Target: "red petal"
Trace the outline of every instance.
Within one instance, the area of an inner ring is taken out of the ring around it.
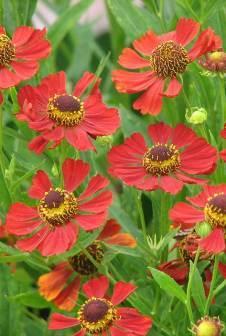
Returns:
[[[44,133],[43,136],[46,139],[50,141],[60,142],[64,137],[64,128],[62,127],[57,127],[52,130]]]
[[[76,277],[57,297],[54,301],[55,305],[60,309],[68,311],[71,311],[74,307],[76,304],[79,292],[80,284],[80,278],[78,277]]]
[[[110,191],[105,191],[88,201],[87,202],[79,203],[79,211],[86,212],[99,213],[105,211],[107,207],[111,204],[112,200],[112,192]]]
[[[142,114],[146,114],[157,115],[161,112],[162,106],[162,94],[164,83],[164,81],[156,77],[154,82],[149,89],[142,94],[133,104],[133,108],[139,110]]]
[[[172,144],[176,145],[178,148],[183,146],[188,145],[193,141],[197,139],[197,137],[194,131],[188,127],[187,127],[183,124],[178,124],[172,131]]]
[[[226,247],[225,244],[224,232],[222,228],[215,228],[208,236],[200,240],[200,247],[204,250],[212,254],[216,254],[220,253],[224,251]]]
[[[79,97],[83,94],[90,84],[94,81],[95,77],[95,75],[94,74],[89,72],[85,72],[80,80],[78,80],[77,84],[75,86],[73,93],[73,95]]]
[[[108,186],[109,182],[106,178],[100,175],[95,175],[97,176],[92,177],[87,187],[83,193],[79,196],[79,199],[80,201],[85,199],[93,195],[94,194],[107,186]]]
[[[39,66],[37,62],[19,62],[13,61],[12,63],[11,61],[11,66],[14,70],[16,74],[16,75],[20,77],[20,79],[25,80],[30,78],[34,76],[37,72],[39,68]]]
[[[123,50],[121,55],[120,55],[118,63],[122,66],[129,69],[137,69],[146,67],[150,67],[150,61],[139,56],[135,51],[130,48],[127,48],[123,49]]]
[[[191,20],[193,19],[180,18],[178,22],[176,28],[176,41],[183,46],[185,46],[191,42],[195,37],[198,33],[200,28],[200,24],[198,22]]]
[[[41,92],[43,91],[45,92],[47,88],[47,92],[49,97],[53,97],[56,94],[62,94],[66,93],[66,76],[65,72],[61,71],[54,74],[51,74],[46,77],[42,79],[41,84],[39,87],[39,88]]]
[[[41,221],[36,208],[31,207],[26,205],[22,203],[14,203],[10,208],[6,218],[6,228],[8,232],[17,235],[24,235],[29,234],[32,232],[41,225]]]
[[[22,27],[17,27],[13,35],[12,40],[13,44],[17,47],[22,45],[26,43],[29,39],[34,31],[34,29],[33,27],[21,26]]]
[[[15,74],[6,68],[1,67],[0,70],[0,88],[2,89],[6,89],[10,87],[16,86],[21,80],[21,78],[16,74]]]
[[[182,181],[178,180],[175,178],[171,176],[161,176],[159,180],[159,184],[160,188],[169,193],[173,194],[177,194],[183,187],[184,183]]]
[[[92,143],[87,133],[80,127],[76,127],[72,128],[69,128],[65,130],[65,136],[67,140],[71,145],[77,149],[82,151],[91,150],[95,150],[95,148]]]
[[[77,215],[75,218],[79,225],[86,231],[90,231],[98,228],[104,223],[107,218],[107,213],[106,211],[101,213],[96,214],[82,215]]]
[[[106,223],[103,229],[98,237],[99,240],[105,240],[105,239],[110,237],[120,232],[121,228],[120,224],[114,219],[109,219]]]
[[[35,137],[32,141],[31,140],[28,146],[30,150],[34,151],[37,154],[41,154],[44,150],[48,143],[48,140],[44,139],[43,136],[37,136],[39,137]]]
[[[69,328],[77,325],[80,324],[80,321],[75,318],[70,317],[57,313],[53,313],[50,318],[48,329],[53,330],[59,330]]]
[[[172,130],[172,128],[168,125],[162,122],[160,122],[149,126],[148,129],[148,133],[154,144],[160,143],[161,144],[167,144],[171,136]]]
[[[223,159],[226,163],[226,149],[222,151],[221,150],[220,155],[221,159]]]
[[[192,227],[198,222],[202,222],[204,219],[204,215],[203,211],[199,210],[188,204],[183,202],[179,202],[174,205],[174,207],[170,210],[169,215],[170,219],[175,222],[178,223],[178,227],[181,223],[183,225],[183,229],[186,229]]]
[[[4,27],[0,25],[0,34],[2,34],[6,35],[6,32]]]
[[[111,301],[113,305],[117,305],[121,303],[123,301],[136,290],[137,287],[130,283],[126,283],[121,281],[119,282],[117,282],[114,288],[113,294],[111,300]]]
[[[67,251],[73,246],[77,239],[78,233],[78,226],[69,222],[62,227],[58,226],[53,231],[49,231],[45,239],[40,245],[38,248],[42,255],[44,256],[48,256],[55,255],[66,252]]]
[[[84,162],[81,160],[74,160],[70,158],[69,158],[64,161],[62,168],[64,179],[64,186],[67,191],[71,192],[78,188],[85,179],[89,173],[90,169],[90,168],[89,164]]]
[[[133,42],[133,45],[136,50],[145,55],[151,55],[153,49],[157,47],[159,43],[159,40],[157,36],[154,32],[150,31],[149,31],[146,33],[141,37]]]
[[[50,182],[48,175],[44,172],[45,171],[39,170],[33,178],[32,180],[32,184],[28,192],[29,196],[36,199],[40,199],[44,197],[45,193],[46,191],[47,193],[52,186],[51,180]]]
[[[120,233],[116,234],[111,237],[105,239],[105,242],[106,244],[115,245],[123,246],[133,248],[137,246],[137,242],[136,241],[132,235],[128,233]]]
[[[147,71],[142,73],[132,72],[127,71],[123,70],[116,70],[112,72],[112,80],[115,84],[116,88],[119,92],[126,93],[135,93],[143,91],[150,87],[156,80],[155,73],[151,71]]]
[[[174,97],[178,96],[182,88],[182,86],[179,81],[175,78],[173,78],[169,83],[167,90],[163,93],[162,94],[162,95],[170,98],[174,98]]]
[[[92,298],[90,297],[102,298],[104,297],[109,287],[109,281],[107,277],[105,276],[101,276],[98,278],[92,279],[87,282],[83,285],[83,290],[87,297]]]
[[[221,275],[226,279],[226,264],[224,264],[220,262],[219,265],[219,270]]]
[[[36,249],[45,238],[47,235],[49,231],[48,232],[48,228],[45,227],[43,228],[32,236],[32,237],[25,239],[17,241],[16,246],[20,249],[29,252],[31,252]]]

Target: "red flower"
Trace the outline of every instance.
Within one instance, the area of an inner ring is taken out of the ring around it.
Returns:
[[[119,92],[133,94],[133,93],[144,92],[133,104],[134,109],[140,110],[142,114],[150,114],[155,115],[159,114],[162,108],[162,100],[163,96],[171,98],[175,97],[180,93],[182,86],[177,79],[177,76],[185,72],[187,65],[207,52],[218,49],[222,43],[220,38],[216,36],[211,28],[204,30],[199,36],[192,48],[189,52],[184,48],[195,38],[198,33],[201,25],[191,19],[182,18],[177,22],[176,31],[172,31],[168,33],[158,36],[153,31],[149,31],[140,38],[133,42],[133,46],[136,51],[130,48],[125,48],[119,58],[119,64],[124,67],[133,70],[138,69],[138,72],[133,72],[122,70],[115,70],[112,74],[112,79],[115,83],[116,88]],[[166,91],[164,87],[166,80],[169,81]],[[140,72],[140,69],[147,69],[143,72]]]
[[[0,26],[0,88],[5,89],[19,84],[22,80],[26,80],[30,78],[36,74],[39,68],[39,64],[38,61],[42,59],[47,57],[50,53],[51,49],[50,43],[45,39],[46,31],[45,29],[41,30],[35,29],[31,27],[22,26],[17,28],[16,29],[11,39],[7,36],[4,27]]]
[[[189,272],[189,268],[188,264],[183,261],[184,260],[177,258],[179,259],[174,259],[170,261],[165,262],[158,266],[158,269],[163,272],[165,273],[175,280],[178,284],[182,285],[186,283]]]
[[[86,189],[80,194],[75,196],[73,191],[79,187],[89,173],[89,165],[81,160],[66,159],[63,164],[62,169],[64,180],[64,188],[54,188],[48,177],[44,171],[38,171],[34,177],[29,192],[29,196],[40,201],[37,206],[33,207],[20,203],[16,203],[12,205],[7,216],[6,223],[7,231],[18,236],[31,235],[31,237],[17,241],[17,247],[23,250],[30,252],[37,248],[42,255],[46,256],[63,253],[71,248],[76,241],[78,236],[79,226],[86,231],[94,230],[102,225],[106,219],[108,207],[110,206],[112,199],[112,192],[103,190],[108,184],[108,180],[99,175],[92,177]]]
[[[170,211],[170,217],[173,222],[175,226],[181,226],[182,229],[193,228],[197,224],[205,221],[210,224],[213,229],[211,233],[200,241],[200,245],[202,249],[210,253],[216,254],[221,252],[225,250],[225,241],[224,234],[226,226],[226,184],[223,184],[215,186],[205,186],[200,194],[193,197],[187,197],[187,200],[191,203],[180,202],[176,204]]]
[[[220,156],[226,163],[226,149],[225,149],[220,152]],[[220,135],[221,133],[222,138],[226,139],[226,125],[225,123],[224,128],[221,132]]]
[[[222,138],[226,139],[226,122],[224,125],[224,129],[222,130],[220,134],[221,134]]]
[[[149,317],[143,316],[134,308],[122,307],[117,306],[135,291],[136,287],[129,283],[119,282],[115,285],[111,299],[106,293],[109,287],[109,280],[104,276],[89,281],[83,285],[83,291],[88,298],[78,311],[76,318],[71,317],[56,313],[53,313],[50,319],[49,325],[49,329],[54,330],[66,329],[75,326],[79,326],[80,330],[75,333],[74,336],[83,336],[92,334],[105,336],[107,335],[116,336],[135,336],[139,335],[142,336],[146,335],[151,327],[152,323],[151,319]]]
[[[123,180],[126,184],[134,186],[140,189],[149,190],[153,190],[159,188],[167,192],[174,194],[180,191],[185,183],[196,183],[201,184],[206,182],[202,179],[192,175],[197,175],[208,174],[214,170],[216,161],[216,150],[203,139],[198,137],[192,130],[182,124],[178,125],[174,128],[162,123],[150,125],[148,129],[148,134],[152,141],[152,147],[147,146],[142,135],[138,133],[134,133],[131,137],[126,139],[125,143],[121,145],[112,148],[108,156],[111,165],[110,170],[111,174]]]
[[[94,150],[95,148],[92,142],[92,138],[99,136],[110,135],[117,129],[120,123],[119,116],[116,109],[107,108],[102,101],[101,93],[98,88],[100,81],[91,73],[86,72],[83,76],[77,83],[71,95],[66,93],[66,76],[64,72],[60,72],[48,76],[43,79],[40,85],[35,88],[28,86],[23,87],[19,93],[19,103],[21,108],[20,112],[17,116],[19,120],[23,120],[27,122],[29,127],[42,134],[34,139],[29,143],[29,148],[39,154],[44,150],[49,141],[53,142],[53,147],[57,146],[64,138],[74,147],[80,150]],[[96,84],[89,94],[84,99],[84,93],[88,87],[96,79]]]
[[[58,265],[50,272],[39,277],[38,282],[40,294],[44,296],[46,300],[51,301],[53,300],[55,304],[58,308],[70,311],[73,309],[76,303],[80,287],[81,287],[81,281],[87,276],[91,276],[97,272],[97,268],[92,263],[83,252],[69,258],[67,262],[62,263]],[[121,227],[114,219],[110,219],[106,223],[102,231],[93,243],[86,248],[90,255],[100,264],[104,256],[104,243],[112,245],[118,245],[130,247],[132,248],[136,246],[136,241],[129,233],[120,233]]]

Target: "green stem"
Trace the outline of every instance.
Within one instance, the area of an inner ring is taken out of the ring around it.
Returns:
[[[219,258],[218,254],[217,256],[216,254],[215,258],[213,270],[212,276],[212,280],[211,283],[208,297],[206,303],[204,313],[204,315],[208,315],[209,311],[209,309],[213,296],[214,288],[218,272]]]
[[[142,229],[144,240],[145,241],[146,241],[147,235],[146,225],[143,211],[142,204],[141,195],[142,197],[142,192],[138,191],[136,191],[136,193],[135,197],[138,211],[140,219]]]
[[[191,323],[194,323],[194,319],[192,310],[191,301],[191,290],[192,282],[194,275],[195,270],[197,266],[198,261],[200,252],[199,248],[196,253],[195,259],[193,264],[192,265],[189,276],[188,284],[187,289],[187,303],[186,305],[189,318]]]
[[[226,122],[226,116],[225,99],[225,90],[224,81],[223,79],[219,77],[220,94],[220,98],[221,114],[221,129],[225,128],[224,127],[224,123]]]
[[[224,280],[213,292],[213,297],[215,297],[225,286],[226,288],[226,280]]]

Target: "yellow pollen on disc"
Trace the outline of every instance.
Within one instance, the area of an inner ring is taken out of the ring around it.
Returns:
[[[171,144],[172,145],[164,144],[157,144],[148,149],[143,158],[143,165],[147,172],[148,173],[155,176],[163,176],[175,171],[180,165],[180,155],[175,145]]]
[[[15,56],[15,49],[12,43],[10,38],[4,34],[1,34],[0,37],[0,65],[4,66],[8,66],[14,58]]]
[[[83,304],[78,312],[78,318],[80,322],[82,327],[90,334],[98,334],[108,329],[112,324],[115,320],[120,319],[117,309],[113,306],[111,302],[105,299],[92,297]]]
[[[58,126],[71,127],[73,127],[80,124],[84,117],[84,104],[85,103],[81,102],[79,98],[72,95],[63,94],[61,95],[56,95],[52,98],[49,99],[48,106],[48,115],[51,120],[55,121]]]
[[[73,194],[60,188],[53,189],[51,188],[45,195],[41,200],[38,206],[38,211],[41,218],[43,222],[51,226],[52,228],[63,225],[75,215],[78,211],[78,202]]]
[[[226,228],[226,194],[222,192],[223,193],[218,193],[214,194],[214,196],[209,198],[207,203],[206,204],[204,209],[205,219],[213,228],[216,227],[221,227]]]
[[[175,75],[185,72],[187,66],[189,62],[189,57],[188,59],[187,51],[180,45],[173,41],[167,41],[160,44],[154,49],[150,58],[151,67],[156,73],[159,77],[164,79],[167,78],[172,78],[177,76]]]

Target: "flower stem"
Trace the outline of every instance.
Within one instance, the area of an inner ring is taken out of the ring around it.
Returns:
[[[213,292],[213,297],[215,297],[225,286],[226,288],[226,280],[224,280]]]
[[[213,296],[215,283],[216,281],[218,270],[219,260],[219,256],[217,255],[216,254],[215,258],[213,270],[212,279],[211,283],[208,297],[206,303],[204,313],[204,315],[207,315],[209,313],[209,309]]]
[[[146,241],[147,235],[146,225],[143,211],[142,204],[141,195],[142,197],[142,192],[138,191],[136,191],[136,193],[135,197],[138,211],[140,219],[142,229],[144,240],[145,241]]]
[[[188,283],[187,290],[187,303],[186,305],[189,318],[191,323],[194,323],[194,319],[192,310],[191,301],[191,290],[192,282],[194,275],[195,270],[197,266],[198,261],[200,252],[199,248],[196,253],[195,259],[193,264],[192,265],[190,270]]]

